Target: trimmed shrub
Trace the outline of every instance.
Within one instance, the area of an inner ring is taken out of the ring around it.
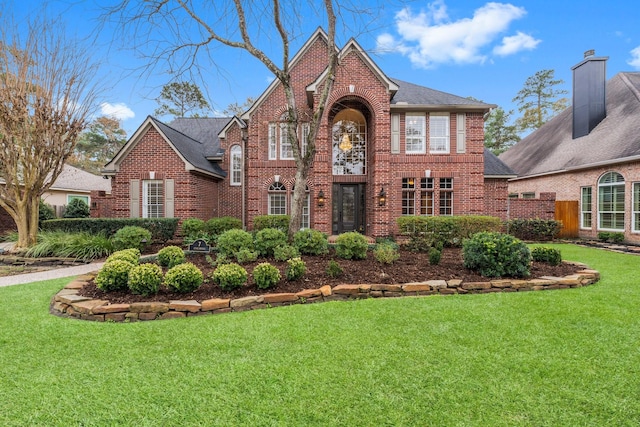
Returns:
[[[49,231],[61,231],[69,233],[84,232],[92,234],[104,233],[107,237],[113,237],[117,231],[126,226],[139,226],[151,231],[153,242],[165,242],[172,239],[176,231],[179,219],[177,218],[62,218],[43,221],[41,225],[42,230]]]
[[[560,221],[552,220],[545,220],[537,218],[535,219],[515,219],[507,221],[506,225],[507,231],[510,234],[521,240],[532,241],[548,241],[553,240],[560,231],[562,227],[562,223]]]
[[[38,218],[39,222],[40,225],[43,221],[55,219],[56,217],[55,211],[53,207],[45,202],[44,201],[43,199],[40,199],[39,204],[39,214]]]
[[[142,227],[134,226],[126,226],[116,232],[112,240],[115,249],[118,250],[133,248],[139,249],[141,252],[151,241],[151,232]]]
[[[532,249],[531,253],[533,261],[542,262],[555,266],[560,264],[562,260],[561,253],[559,250],[553,248],[545,247],[536,247]]]
[[[344,259],[365,259],[367,255],[368,243],[366,237],[359,233],[355,232],[348,232],[346,233],[340,234],[336,240],[336,245],[335,247],[337,256]]]
[[[211,218],[205,223],[204,227],[204,231],[216,239],[220,235],[226,231],[233,229],[242,229],[242,221],[238,218],[226,216],[226,217]]]
[[[439,249],[435,247],[433,247],[429,249],[429,261],[430,265],[437,265],[440,263],[442,252],[442,248]]]
[[[135,267],[132,263],[123,260],[117,259],[105,263],[96,276],[95,281],[96,286],[103,291],[109,292],[127,289],[129,272]]]
[[[140,256],[141,255],[139,250],[134,248],[124,249],[113,253],[106,259],[106,263],[117,260],[122,260],[130,263],[134,265],[138,265]]]
[[[282,230],[285,234],[288,232],[290,216],[286,215],[261,215],[254,217],[253,228],[256,232],[257,231],[267,228],[276,228]]]
[[[294,234],[293,244],[298,249],[301,254],[314,255],[320,255],[328,252],[328,240],[326,234],[314,229],[303,229]]]
[[[399,259],[400,255],[399,254],[397,245],[392,242],[386,242],[382,243],[378,243],[373,251],[375,259],[379,262],[385,264],[391,264]]]
[[[83,199],[73,198],[66,207],[64,211],[63,218],[88,218],[90,215],[90,210],[88,205]]]
[[[343,270],[341,266],[334,260],[330,260],[327,267],[326,272],[327,275],[332,278],[336,278],[342,275],[344,271]]]
[[[165,275],[165,284],[171,289],[178,292],[183,293],[191,292],[199,288],[202,284],[204,279],[203,274],[199,268],[192,263],[187,262],[185,263],[179,264],[169,269]]]
[[[625,237],[624,233],[618,232],[613,232],[610,237],[611,241],[618,244],[624,242]]]
[[[300,256],[300,253],[296,247],[286,244],[278,246],[274,250],[274,259],[278,261],[286,261]]]
[[[162,283],[163,277],[162,269],[157,264],[147,263],[143,263],[132,268],[129,273],[128,280],[128,287],[132,293],[142,295],[149,295],[157,293]]]
[[[188,218],[183,220],[181,227],[182,235],[186,240],[190,236],[199,235],[205,232],[205,223],[202,219],[196,218]]]
[[[158,253],[158,263],[164,267],[171,268],[186,261],[186,256],[182,248],[175,246],[168,246],[161,249]]]
[[[221,234],[218,239],[217,243],[218,253],[224,256],[231,257],[235,257],[237,252],[243,249],[253,250],[253,238],[251,234],[243,230],[237,229],[231,229]]]
[[[429,252],[431,247],[437,247],[441,243],[447,246],[460,247],[464,239],[471,237],[475,233],[483,231],[496,232],[501,231],[503,226],[502,221],[496,217],[477,215],[469,215],[467,216],[404,216],[397,218],[396,222],[400,231],[400,234],[409,238],[409,249],[418,252]]]
[[[273,256],[275,247],[287,244],[287,236],[282,230],[274,228],[265,228],[256,232],[254,242],[254,248],[261,256],[266,257]]]
[[[522,241],[508,234],[498,233],[481,232],[476,234],[470,239],[465,240],[463,244],[463,259],[464,267],[473,270],[478,271],[485,277],[528,277],[531,260],[531,254],[529,249]]]
[[[251,262],[256,261],[259,255],[257,251],[252,251],[248,249],[240,249],[236,254],[236,259],[239,264],[247,263]]]
[[[294,281],[299,279],[303,277],[306,272],[306,265],[304,261],[300,258],[292,258],[287,261],[287,266],[285,270],[285,276],[288,281]]]
[[[624,241],[624,233],[614,232],[599,232],[597,236],[599,240],[604,242],[621,243]]]
[[[252,274],[258,288],[261,289],[267,289],[275,286],[279,281],[281,277],[279,270],[274,266],[267,262],[258,264],[253,270]]]
[[[231,263],[218,266],[211,276],[212,280],[222,289],[226,291],[231,291],[242,286],[246,283],[248,276],[247,271],[240,265],[234,263]]]

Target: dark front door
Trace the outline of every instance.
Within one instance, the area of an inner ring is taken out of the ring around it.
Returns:
[[[333,189],[333,203],[332,208],[333,225],[332,229],[334,234],[338,234],[351,231],[365,232],[365,227],[364,184],[334,184]]]

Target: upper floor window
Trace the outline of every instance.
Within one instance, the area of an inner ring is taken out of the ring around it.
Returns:
[[[230,184],[236,186],[241,185],[242,181],[242,151],[240,145],[233,145],[230,150]]]
[[[411,153],[424,154],[426,151],[426,118],[424,114],[414,113],[407,113],[405,120],[405,149],[406,153]]]
[[[293,145],[290,137],[289,130],[289,123],[280,123],[280,159],[285,160],[290,160],[294,159],[293,149]]]
[[[352,108],[345,108],[336,114],[333,121],[332,132],[332,153],[333,175],[362,175],[366,174],[366,141],[367,137],[366,126],[366,121],[362,112]]]
[[[449,113],[429,113],[429,135],[430,133],[429,144],[431,153],[450,153],[450,123]]]
[[[294,160],[293,141],[290,137],[289,132],[289,125],[283,117],[283,121],[276,123],[270,123],[268,129],[268,160],[275,160],[279,159],[283,160]],[[296,132],[299,134],[299,142],[301,145],[302,155],[306,154],[306,149],[308,144],[309,124],[307,123],[301,123]]]
[[[616,172],[607,172],[598,181],[598,229],[620,230],[624,230],[625,198],[625,185],[623,176]]]

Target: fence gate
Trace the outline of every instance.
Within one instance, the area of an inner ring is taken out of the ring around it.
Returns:
[[[578,237],[579,223],[579,205],[578,201],[555,201],[555,219],[562,222],[563,226],[558,236],[562,238],[574,238]]]

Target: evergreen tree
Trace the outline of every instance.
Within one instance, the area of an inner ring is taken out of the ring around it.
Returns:
[[[517,103],[519,112],[523,115],[515,121],[519,131],[534,130],[540,127],[554,115],[563,110],[568,104],[567,98],[557,98],[561,95],[568,94],[567,90],[555,88],[559,85],[564,84],[564,81],[560,79],[554,79],[554,70],[547,69],[536,72],[533,76],[528,77],[523,87],[512,100]]]
[[[209,104],[203,95],[198,85],[188,82],[173,82],[163,86],[160,96],[156,100],[160,106],[153,113],[160,116],[167,115],[171,115],[175,118],[180,117],[201,117],[199,113],[207,113],[210,109]]]
[[[495,155],[499,155],[521,139],[517,132],[516,126],[509,123],[513,111],[506,112],[500,107],[491,111],[485,123],[485,147],[489,148]]]

